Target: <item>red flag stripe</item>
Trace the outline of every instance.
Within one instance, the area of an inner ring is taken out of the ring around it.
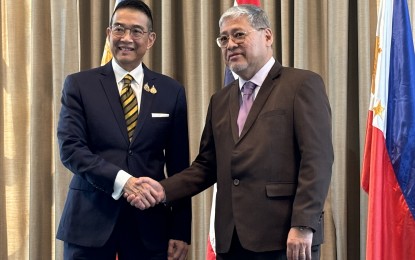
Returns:
[[[364,160],[363,169],[370,169],[371,174],[375,174],[377,176],[366,176],[367,183],[361,183],[365,190],[369,192],[368,205],[368,223],[366,256],[366,260],[407,259],[414,254],[415,251],[412,244],[415,239],[415,233],[411,231],[415,230],[415,221],[412,217],[401,191],[388,154],[384,137],[383,132],[377,128],[372,126],[370,118],[374,118],[371,110],[368,117],[369,119],[367,132],[369,133],[365,147],[366,156]],[[366,175],[370,170],[362,170]]]
[[[239,5],[244,4],[250,4],[258,6],[260,6],[260,0],[236,0],[236,1]]]

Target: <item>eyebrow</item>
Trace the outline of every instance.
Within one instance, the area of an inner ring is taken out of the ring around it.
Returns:
[[[138,28],[144,30],[146,29],[141,25],[132,25],[131,28]],[[116,22],[115,21],[113,25],[117,26],[121,26],[126,27],[126,25],[122,23]]]
[[[247,31],[247,30],[240,28],[236,28],[232,29],[229,33],[222,32],[218,35],[222,36],[225,35],[234,34],[236,32],[243,32]]]

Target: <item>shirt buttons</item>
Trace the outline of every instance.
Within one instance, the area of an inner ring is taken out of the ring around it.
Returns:
[[[132,150],[128,150],[128,153],[131,157],[133,154]]]
[[[239,179],[234,179],[233,182],[234,185],[237,186],[238,186],[240,182]]]

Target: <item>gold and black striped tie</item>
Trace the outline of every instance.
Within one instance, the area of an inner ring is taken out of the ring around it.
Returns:
[[[131,87],[131,82],[134,78],[129,74],[127,74],[124,78],[124,84],[121,91],[121,102],[123,107],[127,128],[129,138],[130,142],[133,135],[134,131],[134,130],[137,124],[138,113],[138,109],[137,100],[133,90]]]

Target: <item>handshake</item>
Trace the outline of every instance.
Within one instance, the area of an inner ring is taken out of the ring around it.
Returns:
[[[148,177],[138,177],[140,178],[130,177],[126,183],[123,189],[124,194],[123,195],[126,200],[133,206],[142,210],[147,209],[165,201],[165,193],[163,188],[160,183]]]

